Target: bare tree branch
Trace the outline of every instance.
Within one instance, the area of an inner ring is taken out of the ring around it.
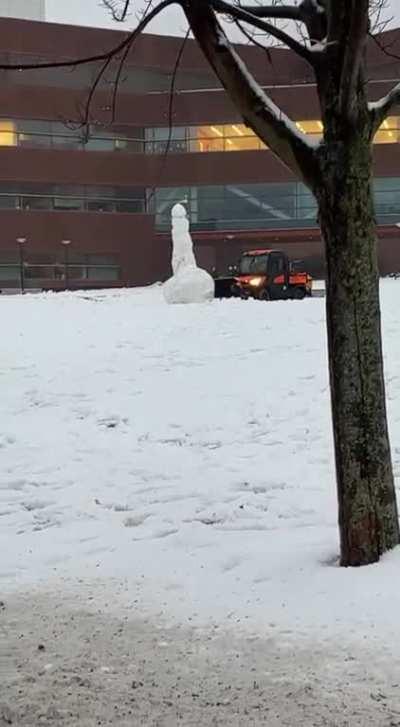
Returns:
[[[379,100],[369,104],[369,109],[371,117],[372,129],[372,135],[373,137],[393,109],[400,105],[400,83],[392,87],[391,91]],[[400,56],[389,49],[394,44],[384,45],[379,36],[370,33],[369,36],[371,39],[378,47],[383,54],[394,60],[400,61]]]
[[[272,64],[272,57],[271,53],[270,48],[257,41],[254,32],[253,34],[246,29],[240,21],[234,19],[233,21],[238,29],[244,36],[249,42],[250,44],[254,45],[263,51],[267,55],[268,61]]]
[[[270,100],[253,80],[245,65],[229,42],[216,17],[210,3],[198,0],[184,6],[189,24],[205,55],[240,112],[245,122],[284,162],[288,167],[308,184],[312,183],[317,171],[316,155],[305,135],[301,134],[293,122]]]
[[[111,123],[115,122],[118,97],[118,94],[122,72],[131,49],[136,38],[136,36],[131,38],[122,55],[114,82],[113,94],[111,110]],[[152,0],[147,0],[147,3],[142,15],[142,23],[147,18],[152,6]],[[130,6],[130,0],[126,0],[126,4],[124,9],[127,12]],[[122,23],[124,18],[121,15],[121,21]]]
[[[115,0],[101,0],[106,9],[111,13],[112,19],[118,22],[124,22],[128,15],[128,11],[130,7],[131,0],[124,0],[124,5],[122,10],[118,10]]]
[[[209,3],[216,12],[228,15],[235,19],[255,27],[278,40],[289,48],[314,68],[319,60],[319,54],[315,53],[300,43],[285,32],[271,23],[261,19],[238,6],[234,6],[223,0],[210,0]]]
[[[299,24],[305,24],[311,42],[314,41],[321,42],[327,34],[327,19],[326,12],[323,0],[302,0],[297,6],[289,6],[278,4],[271,5],[245,6],[241,7],[254,15],[263,18],[268,18],[272,20],[291,20]]]
[[[251,5],[241,6],[244,11],[248,12],[257,17],[262,18],[276,18],[274,19],[293,20],[298,22],[302,21],[301,6],[269,5]]]
[[[141,34],[154,19],[167,8],[178,3],[180,0],[164,0],[152,9],[140,22],[132,32],[120,43],[109,51],[91,56],[83,57],[66,61],[54,61],[42,63],[36,63],[0,64],[0,70],[18,70],[16,71],[55,68],[69,68],[97,62],[105,61],[116,57]]]
[[[400,82],[385,96],[378,101],[369,104],[369,108],[372,124],[372,133],[374,136],[380,127],[393,110],[395,108],[400,105]]]
[[[148,199],[148,204],[154,196],[157,187],[161,186],[164,175],[166,165],[171,146],[173,130],[173,115],[177,76],[183,55],[191,30],[189,27],[184,37],[178,52],[172,73],[169,94],[168,117],[168,137],[161,164],[158,175],[158,180],[155,185],[151,194]]]

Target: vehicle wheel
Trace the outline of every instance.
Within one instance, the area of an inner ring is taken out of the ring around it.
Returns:
[[[263,301],[270,301],[271,299],[269,291],[267,289],[263,289],[260,294],[259,299]]]
[[[293,299],[300,300],[304,299],[306,294],[306,292],[304,288],[298,287],[294,289],[292,295]]]

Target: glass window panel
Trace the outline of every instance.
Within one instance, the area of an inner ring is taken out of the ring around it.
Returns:
[[[145,191],[143,187],[132,187],[117,186],[109,188],[112,192],[111,196],[115,198],[126,199],[135,199],[143,201],[145,196]],[[99,189],[97,186],[97,195],[99,195]],[[109,196],[102,193],[101,196]]]
[[[56,262],[56,256],[55,252],[43,253],[31,253],[29,250],[29,264],[46,265],[54,265]]]
[[[18,196],[8,195],[2,195],[0,192],[0,209],[16,209],[20,207],[20,199]]]
[[[199,199],[212,197],[216,197],[223,198],[225,193],[225,187],[222,185],[203,185],[196,188],[192,188],[196,193],[196,197]]]
[[[114,150],[118,151],[122,151],[136,153],[143,153],[145,150],[144,141],[140,139],[128,138],[119,138],[115,140]]]
[[[157,203],[160,202],[161,203],[167,201],[174,204],[190,197],[190,187],[168,187],[166,188],[158,188],[156,191],[156,195]]]
[[[83,137],[85,132],[84,129],[77,128],[77,124],[71,125],[66,124],[68,123],[53,121],[49,122],[50,128],[50,133],[54,134],[54,135],[78,137],[80,138]],[[44,122],[38,122],[42,124]]]
[[[52,122],[43,120],[18,119],[16,122],[18,132],[43,134],[51,136],[53,126]],[[66,133],[66,129],[65,125],[62,125],[65,134]]]
[[[261,150],[261,143],[259,139],[254,135],[248,135],[250,136],[232,137],[227,137],[225,141],[225,151],[246,151]]]
[[[255,136],[253,131],[245,125],[240,123],[235,124],[225,125],[224,132],[225,136],[235,138],[240,138],[244,137]]]
[[[321,135],[323,131],[323,125],[322,121],[318,120],[303,120],[295,122],[297,126],[303,133],[310,134],[317,134]]]
[[[400,178],[376,178],[373,183],[375,204],[377,214],[386,215],[400,215]]]
[[[14,249],[16,250],[1,250],[0,253],[0,263],[1,265],[18,263],[19,265],[19,254],[18,250]]]
[[[399,142],[399,117],[391,116],[385,120],[376,134],[374,138],[374,143],[381,144],[390,144]]]
[[[317,211],[317,203],[315,198],[311,192],[304,185],[298,184],[297,207],[297,215],[298,219],[316,219]]]
[[[86,255],[80,252],[76,252],[73,245],[70,245],[69,248],[69,255],[68,253],[69,261],[70,265],[87,263],[86,262]]]
[[[0,281],[19,281],[20,277],[20,270],[19,266],[15,266],[3,264],[0,264]]]
[[[112,200],[108,199],[89,199],[87,202],[87,208],[89,211],[102,212],[116,212],[116,202]]]
[[[119,267],[106,267],[108,266],[98,267],[93,266],[87,268],[88,274],[88,279],[96,280],[100,280],[115,281],[119,280]]]
[[[79,136],[65,135],[52,135],[52,145],[55,147],[65,149],[84,149],[83,139]]]
[[[24,269],[25,277],[29,279],[54,279],[60,277],[57,273],[57,266],[55,265],[45,266],[47,265],[33,265],[28,263]]]
[[[31,197],[25,196],[21,198],[21,206],[23,210],[49,210],[53,209],[53,200],[51,197],[29,196]]]
[[[114,151],[116,147],[116,140],[111,138],[101,137],[93,137],[84,142],[84,146],[85,150],[90,151]]]
[[[75,280],[79,280],[86,279],[87,277],[87,270],[86,266],[81,266],[74,264],[70,264],[68,267],[68,271],[70,279]]]
[[[113,265],[117,264],[118,260],[118,256],[113,254],[87,254],[87,263],[90,265]]]
[[[225,216],[225,211],[224,198],[214,197],[211,196],[207,197],[202,197],[198,202],[198,216],[200,220],[217,219]]]
[[[71,197],[78,198],[86,196],[85,187],[81,185],[68,185],[54,184],[49,186],[43,185],[43,193],[52,194],[57,197]]]
[[[146,131],[146,137],[152,140],[151,144],[147,146],[146,152],[160,154],[164,153],[168,150],[174,153],[179,153],[188,151],[188,144],[186,139],[187,135],[186,127],[157,127]]]
[[[23,147],[41,147],[48,148],[52,145],[52,141],[53,141],[51,136],[43,135],[36,133],[23,133],[19,132],[17,137],[18,141],[18,146]]]
[[[323,133],[323,125],[322,121],[318,120],[304,120],[298,121],[296,123],[297,128],[303,133],[312,136],[316,141],[322,139]]]
[[[84,200],[79,198],[65,197],[54,197],[54,210],[84,210]]]
[[[186,139],[186,127],[171,127],[173,128],[165,127],[153,128],[153,136],[154,140],[159,141],[166,141],[170,138],[173,140],[182,140]]]
[[[209,138],[204,138],[199,141],[199,150],[202,152],[224,152],[224,139],[217,136]]]
[[[394,177],[389,177],[387,178],[375,178],[373,184],[374,190],[377,192],[382,192],[391,191],[400,192],[400,178]]]
[[[122,213],[144,213],[145,209],[144,208],[144,200],[137,200],[131,199],[133,200],[116,200],[115,205],[116,211]]]
[[[17,146],[17,139],[15,122],[10,120],[0,120],[0,146]]]
[[[196,151],[204,152],[219,151],[217,152],[224,151],[224,125],[213,125],[209,126],[190,127],[189,132],[190,136],[193,140],[191,146]]]

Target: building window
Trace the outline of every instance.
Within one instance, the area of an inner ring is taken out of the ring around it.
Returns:
[[[71,250],[70,262],[68,268],[68,276],[71,281],[78,281],[91,280],[109,282],[118,281],[120,277],[120,266],[118,254],[93,254],[75,253]],[[55,250],[44,253],[30,253],[28,247],[26,251],[24,270],[25,279],[34,281],[55,280],[65,280],[65,266],[60,245]],[[20,278],[20,269],[17,251],[0,251],[0,281],[18,282]]]
[[[25,211],[82,211],[112,213],[124,213],[143,214],[145,210],[145,189],[138,187],[111,187],[30,183],[20,183],[11,184],[0,183],[0,209],[21,209]]]
[[[58,121],[27,119],[0,119],[0,146],[11,146],[31,148],[47,148],[63,150],[85,150],[89,152],[113,152],[161,154],[169,153],[193,153],[248,151],[259,151],[268,148],[244,123],[206,124],[201,125],[150,127],[146,128],[121,125],[114,125],[108,129],[94,124],[87,130]],[[400,116],[390,116],[383,123],[373,139],[375,144],[392,144],[400,142]],[[297,129],[318,142],[323,136],[323,125],[321,120],[296,120]]]
[[[152,128],[146,129],[145,138],[146,152],[154,154],[162,154],[168,151],[172,153],[180,153],[189,151],[186,127],[172,127],[171,129],[167,127],[161,127],[159,128]]]
[[[128,152],[143,153],[144,149],[144,127],[123,126],[119,125],[111,128],[105,128],[91,125],[88,132],[76,125],[70,126],[66,123],[57,121],[26,119],[0,119],[0,146],[13,146],[27,148],[47,148],[63,150],[79,150],[107,152],[122,151]]]
[[[2,147],[17,146],[17,139],[15,122],[8,120],[0,120],[0,146]]]
[[[200,153],[207,152],[258,151],[268,147],[255,135],[253,131],[243,124],[238,123],[180,127],[173,128],[171,132],[167,127],[146,129],[146,153],[165,153],[167,146],[167,140],[171,134],[171,142],[169,148],[170,152],[178,152],[187,151]],[[374,139],[375,144],[391,144],[400,142],[400,117],[392,116],[383,122]],[[323,133],[323,123],[319,120],[302,120],[295,122],[298,129],[308,136],[316,141],[321,140]],[[180,141],[175,143],[175,133]],[[154,140],[159,140],[157,144]]]
[[[115,256],[109,255],[89,255],[87,263],[87,279],[90,280],[118,281],[120,278],[120,270]]]
[[[294,182],[274,184],[234,184],[222,186],[204,186],[185,188],[167,188],[157,189],[153,195],[149,195],[149,209],[155,213],[157,228],[162,229],[170,227],[170,216],[172,207],[175,203],[183,201],[187,206],[191,221],[192,228],[199,230],[270,228],[293,227],[297,225],[297,207],[298,185]],[[307,224],[315,225],[315,217]]]
[[[383,123],[380,128],[377,132],[374,139],[374,143],[379,144],[389,144],[398,143],[400,139],[399,135],[400,121],[400,117],[392,116],[386,119]]]
[[[286,183],[240,184],[204,186],[180,188],[158,188],[152,192],[148,191],[148,207],[155,215],[157,228],[161,230],[171,228],[171,208],[178,202],[183,202],[188,208],[192,230],[219,230],[280,229],[317,227],[317,203],[314,197],[304,184],[293,182]],[[400,220],[400,178],[376,178],[374,184],[375,210],[378,222],[392,224]]]
[[[20,280],[20,270],[18,258],[18,252],[11,250],[0,250],[0,285],[2,281],[6,281],[16,283]]]

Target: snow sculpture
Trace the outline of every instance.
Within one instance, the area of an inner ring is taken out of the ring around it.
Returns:
[[[164,297],[167,303],[174,304],[207,302],[214,298],[214,280],[205,270],[198,268],[193,250],[193,244],[189,229],[189,222],[184,204],[176,204],[172,210],[172,240],[173,244],[172,263],[173,276],[163,285]]]

